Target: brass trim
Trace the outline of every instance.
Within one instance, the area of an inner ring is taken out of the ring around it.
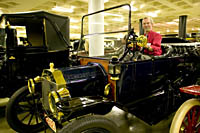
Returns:
[[[30,93],[35,93],[35,87],[34,80],[30,78],[28,81],[28,88]]]
[[[64,116],[64,113],[62,112],[58,112],[57,119],[59,121],[60,121],[62,116]]]
[[[111,77],[111,80],[119,80],[119,77]]]
[[[107,96],[108,95],[111,88],[110,85],[110,83],[108,83],[105,87],[104,91],[104,95]]]
[[[55,104],[56,102],[56,98],[54,97],[56,97],[55,93],[56,95],[55,91],[53,91],[49,93],[48,98],[49,102],[49,106],[50,110],[54,115],[56,118],[55,113],[56,115],[56,109],[54,107],[56,106],[53,105],[52,98],[55,100]]]
[[[38,76],[34,78],[35,83],[38,83],[42,81],[42,78],[39,76]]]
[[[10,56],[9,58],[10,60],[14,60],[17,59],[13,56]]]
[[[61,98],[67,97],[71,97],[69,90],[66,88],[62,88],[57,91],[57,92]]]
[[[56,103],[60,101],[60,99],[56,91],[53,91],[51,92],[53,97],[55,101],[55,103]]]
[[[65,85],[65,89],[66,87],[66,82],[62,73],[60,70],[56,70],[52,73],[54,78],[56,82],[56,84],[61,85]]]
[[[54,78],[57,85],[58,85],[57,88],[58,89],[60,89],[62,87],[66,88],[66,82],[62,73],[63,72],[57,69],[54,69],[54,63],[50,63],[49,65],[50,67],[49,71],[52,73],[53,77]]]
[[[58,112],[55,104],[55,106],[54,106],[52,101],[52,97],[54,99],[55,103],[59,102],[60,100],[60,99],[56,91],[51,91],[53,92],[50,92],[48,96],[49,104],[50,111],[54,114],[53,115],[58,121],[61,120],[61,117],[64,116],[63,112]]]
[[[55,70],[54,67],[54,63],[50,63],[49,65],[51,73],[52,71],[52,74]]]

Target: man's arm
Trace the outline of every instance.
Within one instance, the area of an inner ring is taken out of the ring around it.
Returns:
[[[160,50],[162,38],[160,34],[156,34],[154,37],[153,42],[152,42],[150,47],[152,47],[147,50],[151,51],[149,50],[155,51]]]

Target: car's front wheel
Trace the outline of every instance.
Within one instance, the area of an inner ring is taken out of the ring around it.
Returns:
[[[92,115],[90,116],[86,116],[82,118],[75,120],[74,120],[62,128],[59,132],[62,133],[119,133],[119,130],[117,126],[114,122],[109,119],[102,116],[96,115]]]
[[[190,99],[183,103],[176,113],[173,119],[170,129],[170,133],[199,133],[200,131],[200,103],[199,99]]]
[[[10,127],[16,131],[21,133],[25,133],[29,132],[30,133],[37,132],[43,129],[44,129],[44,125],[42,121],[39,118],[38,110],[39,106],[39,100],[40,96],[38,95],[34,95],[30,94],[27,86],[24,86],[15,92],[11,97],[6,107],[6,118],[8,123]]]

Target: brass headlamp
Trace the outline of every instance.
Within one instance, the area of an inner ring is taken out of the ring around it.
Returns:
[[[119,80],[119,75],[121,72],[121,65],[119,63],[118,57],[117,56],[113,56],[111,60],[109,65],[108,66],[108,72],[111,76],[111,80]]]
[[[56,105],[58,103],[62,101],[66,101],[71,99],[71,97],[68,89],[66,88],[60,88],[59,90],[55,91],[51,91],[48,96],[49,102],[49,106],[50,110],[54,115],[55,118],[57,118],[57,120],[60,120],[63,115],[64,115],[63,113],[58,111]]]
[[[35,77],[34,79],[30,78],[28,81],[28,88],[30,93],[35,93],[36,89],[35,91],[36,87],[35,89],[35,84],[41,82],[42,80],[43,79],[39,76]]]

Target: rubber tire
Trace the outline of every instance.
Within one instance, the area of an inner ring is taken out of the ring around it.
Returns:
[[[21,88],[14,93],[11,97],[6,107],[6,118],[9,125],[12,129],[18,132],[23,133],[30,133],[37,132],[43,130],[44,130],[44,125],[41,120],[39,123],[31,125],[26,124],[19,120],[18,115],[17,109],[18,111],[20,107],[18,106],[20,101],[21,100],[27,96],[30,95],[29,91],[27,86],[25,86]],[[26,112],[30,112],[28,109]],[[33,111],[32,114],[34,113]]]
[[[184,119],[186,115],[191,108],[195,106],[200,106],[200,101],[197,99],[190,99],[186,101],[185,101],[180,107],[175,114],[175,115],[172,121],[170,129],[170,133],[179,133],[180,131],[181,126]]]
[[[68,124],[63,127],[59,132],[60,133],[80,133],[84,131],[90,130],[90,132],[83,132],[86,133],[94,133],[95,130],[95,133],[106,133],[102,131],[103,132],[98,132],[94,129],[96,128],[97,129],[101,129],[105,130],[110,133],[119,133],[119,129],[115,123],[111,120],[102,116],[98,115],[92,115],[90,116],[86,116],[82,118],[75,120],[74,120]]]

